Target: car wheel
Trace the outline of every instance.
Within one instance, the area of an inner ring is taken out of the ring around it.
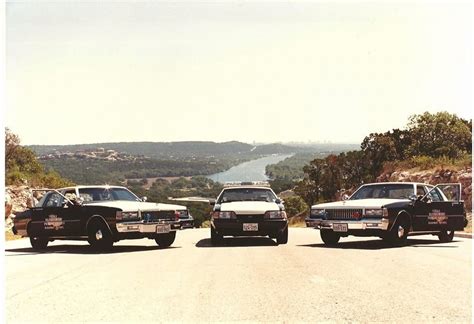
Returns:
[[[223,241],[223,236],[217,233],[213,227],[211,225],[210,231],[211,243],[212,245],[216,245]]]
[[[288,227],[287,227],[281,232],[277,234],[276,240],[277,244],[287,244],[288,240]]]
[[[47,238],[35,237],[30,237],[30,242],[33,249],[40,250],[45,249],[47,246],[49,241]]]
[[[454,231],[452,230],[446,230],[448,231],[443,231],[438,234],[438,237],[441,242],[451,242],[453,240],[454,236]]]
[[[320,235],[323,242],[327,245],[335,245],[339,242],[340,236],[340,235],[331,230],[325,230],[321,229],[320,231]]]
[[[174,231],[164,234],[158,234],[156,238],[155,237],[155,241],[159,247],[165,248],[171,246],[175,240],[176,236],[176,231]]]
[[[100,221],[93,221],[88,227],[88,241],[92,248],[98,250],[107,250],[113,247],[113,240],[112,235],[110,231],[104,222]]]
[[[399,246],[405,244],[406,242],[410,226],[409,227],[409,222],[404,218],[398,218],[396,222],[386,237],[386,241],[387,241],[393,245]]]

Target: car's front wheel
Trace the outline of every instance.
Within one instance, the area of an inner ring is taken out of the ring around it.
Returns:
[[[176,237],[176,233],[177,232],[173,231],[165,234],[158,234],[156,238],[155,237],[155,241],[159,247],[165,248],[171,246],[174,242]]]
[[[277,244],[286,244],[288,241],[288,227],[286,227],[285,230],[284,230],[277,235],[276,240]]]
[[[323,242],[327,245],[334,245],[338,243],[340,238],[340,235],[331,230],[329,230],[321,229],[320,232],[321,238]]]
[[[37,237],[30,237],[30,242],[33,249],[40,250],[45,249],[47,246],[49,241],[47,238]]]
[[[112,248],[113,244],[113,239],[112,234],[106,225],[101,221],[97,220],[92,222],[88,227],[88,241],[92,248],[98,250],[107,250]]]
[[[438,237],[440,241],[445,243],[450,242],[453,240],[454,236],[454,231],[450,230],[446,231],[443,231],[438,234]]]
[[[410,226],[408,220],[405,218],[401,218],[399,217],[396,222],[393,226],[392,229],[388,232],[386,237],[385,238],[386,241],[393,245],[398,246],[405,244],[406,242],[409,231]]]

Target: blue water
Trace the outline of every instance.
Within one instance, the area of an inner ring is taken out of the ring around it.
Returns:
[[[265,174],[265,167],[270,164],[274,164],[287,158],[288,157],[292,156],[292,154],[287,154],[285,155],[274,155],[261,158],[242,163],[229,169],[229,170],[211,175],[207,177],[215,181],[223,183],[229,181],[264,181],[269,179]]]

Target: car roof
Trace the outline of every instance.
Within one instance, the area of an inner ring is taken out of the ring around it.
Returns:
[[[363,184],[361,186],[379,185],[388,184],[400,184],[417,185],[423,185],[432,186],[434,185],[418,182],[379,182],[375,183],[371,183]]]
[[[57,189],[58,191],[61,190],[77,189],[92,188],[105,188],[103,189],[110,188],[125,188],[125,189],[127,188],[122,186],[108,185],[77,185],[75,186],[65,187]]]
[[[226,187],[222,190],[235,189],[260,189],[271,190],[271,188],[266,186],[257,186],[251,185],[245,186],[246,185],[242,186],[234,186]]]

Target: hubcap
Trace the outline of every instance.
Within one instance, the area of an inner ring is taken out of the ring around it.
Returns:
[[[404,232],[405,232],[404,228],[401,226],[399,226],[398,229],[398,237],[400,238],[404,236]]]
[[[101,240],[103,236],[101,230],[99,230],[101,229],[97,230],[96,235],[95,233],[96,240]]]

